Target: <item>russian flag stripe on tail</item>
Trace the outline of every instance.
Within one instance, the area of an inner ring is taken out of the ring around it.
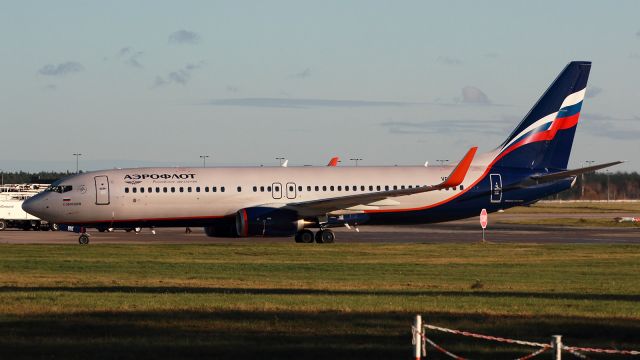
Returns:
[[[583,61],[575,61],[569,63],[521,122],[500,147],[495,162],[496,166],[538,169],[552,169],[561,170],[566,169],[577,125],[585,94],[591,63]]]

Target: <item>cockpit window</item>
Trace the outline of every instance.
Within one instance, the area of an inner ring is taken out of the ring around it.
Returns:
[[[72,191],[73,187],[70,185],[51,185],[44,191],[49,191],[54,192],[63,193],[67,192]]]

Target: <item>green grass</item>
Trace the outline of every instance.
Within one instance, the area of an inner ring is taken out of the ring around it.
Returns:
[[[424,314],[426,322],[490,334],[547,342],[552,334],[563,334],[570,345],[640,348],[640,245],[602,245],[358,244],[308,245],[253,242],[249,244],[197,245],[2,245],[0,258],[0,358],[164,358],[189,357],[230,358],[247,357],[270,358],[400,358],[410,356],[410,327],[414,313]],[[438,334],[430,335],[447,348],[473,358],[506,358],[524,354],[527,348],[490,344]]]

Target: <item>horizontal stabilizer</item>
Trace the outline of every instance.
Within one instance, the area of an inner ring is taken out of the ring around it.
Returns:
[[[616,161],[614,162],[606,163],[597,165],[570,170],[563,171],[549,174],[537,175],[533,175],[529,178],[541,182],[545,182],[558,180],[596,171],[605,168],[623,163],[623,161]]]

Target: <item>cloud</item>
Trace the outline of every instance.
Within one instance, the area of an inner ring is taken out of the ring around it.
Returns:
[[[605,137],[617,140],[627,140],[636,141],[640,136],[640,129],[632,127],[640,122],[640,116],[634,116],[626,118],[612,116],[595,113],[586,113],[580,116],[583,121],[580,122],[581,126],[589,133],[598,137]]]
[[[186,85],[190,81],[193,71],[198,69],[205,65],[203,61],[196,64],[187,63],[184,67],[174,71],[169,72],[166,76],[156,76],[152,88],[154,88],[166,85],[175,84]]]
[[[57,85],[53,84],[46,84],[48,85],[44,86],[44,90],[51,91],[55,91],[57,89]]]
[[[303,70],[290,76],[291,78],[295,78],[302,79],[311,76],[311,69],[309,68],[307,68]]]
[[[227,85],[225,89],[226,89],[226,91],[231,93],[235,93],[239,92],[239,88],[235,86],[231,85]]]
[[[640,31],[639,29],[636,33],[636,37],[639,37],[640,39]]]
[[[74,73],[83,71],[84,67],[78,62],[69,61],[55,65],[56,64],[48,64],[39,69],[38,72],[39,74],[47,76],[65,76]]]
[[[120,49],[117,55],[118,58],[122,59],[124,64],[128,65],[135,68],[143,68],[143,66],[138,59],[144,53],[141,51],[137,51],[133,48],[128,46]]]
[[[476,87],[472,86],[465,86],[462,90],[462,102],[469,104],[482,104],[487,105],[492,103],[487,96],[483,91]]]
[[[419,122],[403,121],[389,121],[380,123],[380,126],[387,128],[389,133],[405,135],[418,134],[446,134],[469,133],[489,135],[506,135],[509,128],[513,125],[508,116],[503,116],[501,120],[471,120],[467,119],[447,120],[423,121]]]
[[[439,56],[437,59],[438,62],[445,65],[455,66],[460,65],[462,64],[462,60],[460,60],[460,59],[448,56]]]
[[[169,36],[168,42],[172,44],[195,44],[199,43],[201,39],[200,35],[194,32],[185,30],[180,30],[173,33]]]
[[[603,89],[599,87],[595,86],[591,87],[588,87],[585,96],[585,98],[593,98],[597,96],[603,92]]]
[[[258,107],[273,108],[308,108],[331,107],[349,107],[353,108],[360,107],[396,107],[413,105],[418,103],[387,101],[346,100],[324,99],[278,98],[233,98],[229,99],[214,99],[205,104],[216,106]]]

